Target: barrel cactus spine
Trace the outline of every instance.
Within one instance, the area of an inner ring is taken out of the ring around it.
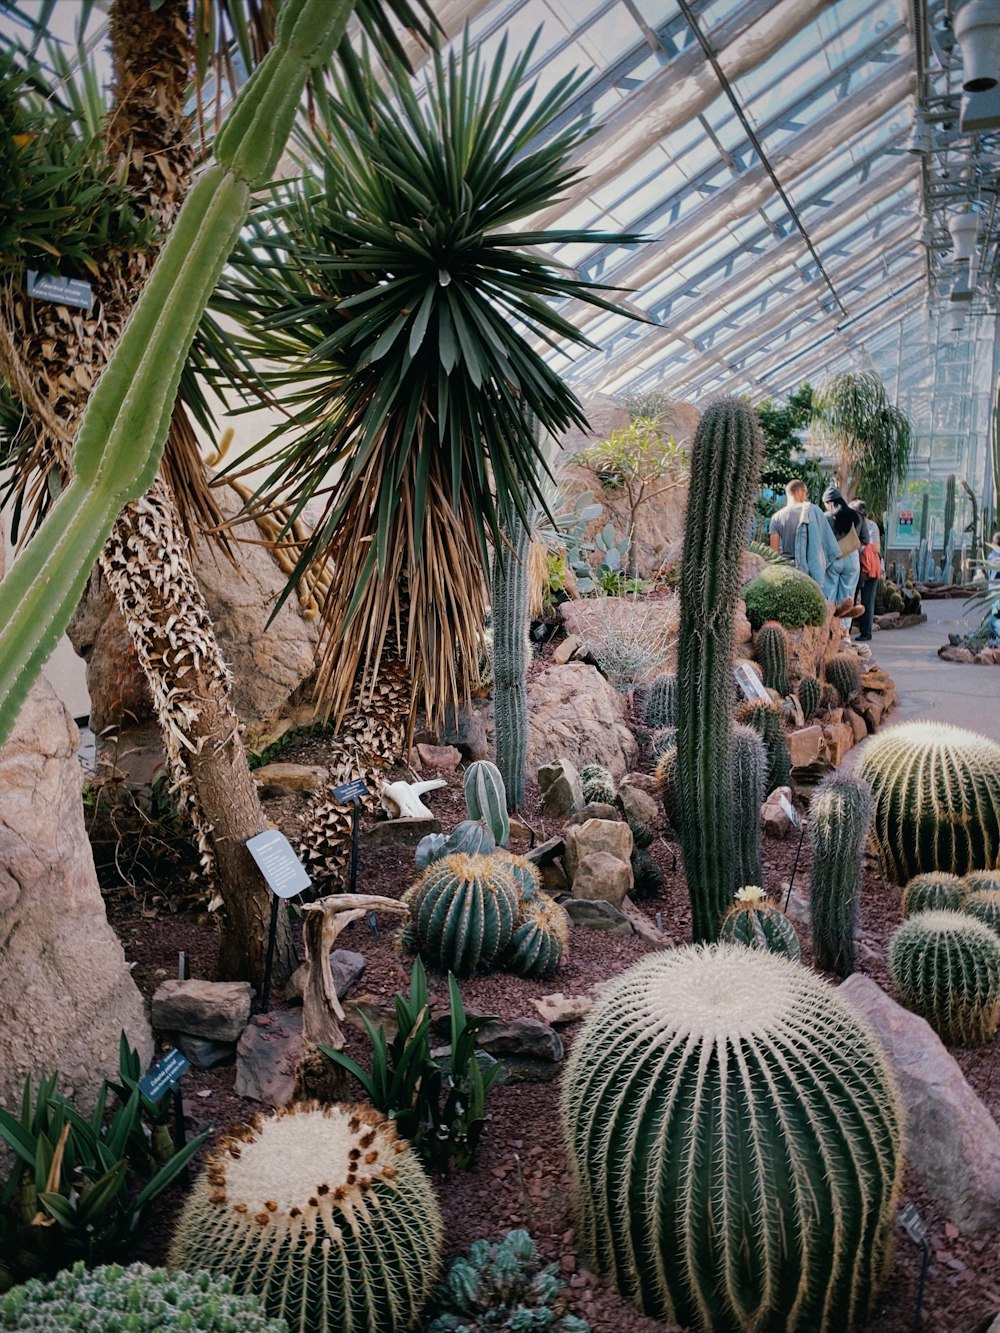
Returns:
[[[479,760],[470,765],[464,778],[464,792],[468,814],[471,820],[483,820],[491,830],[497,847],[506,847],[509,840],[510,829],[506,791],[503,778],[498,767],[489,761]]]
[[[791,762],[785,735],[783,718],[780,707],[769,700],[754,699],[745,701],[737,710],[737,721],[758,731],[763,739],[768,761],[766,780],[766,791],[773,791],[776,787],[788,785],[790,780]]]
[[[899,924],[889,942],[889,970],[905,1005],[926,1019],[945,1042],[974,1047],[992,1040],[1000,1018],[1000,939],[989,927],[966,913],[942,910],[918,913]]]
[[[735,873],[739,886],[760,883],[763,878],[762,841],[760,812],[765,793],[767,770],[767,756],[761,735],[751,727],[735,724],[732,730],[733,828],[735,848]]]
[[[659,760],[667,750],[676,747],[676,727],[664,727],[653,733],[650,739],[650,748],[651,766],[654,771]]]
[[[813,853],[811,871],[810,910],[815,962],[817,966],[847,977],[855,970],[861,885],[861,862],[871,823],[871,792],[866,781],[850,774],[834,772],[817,786],[810,803],[807,830]]]
[[[802,676],[797,687],[797,693],[802,709],[804,720],[808,722],[813,718],[819,709],[821,689],[819,680],[815,675],[808,674]]]
[[[962,879],[946,872],[929,872],[916,876],[904,886],[901,902],[902,918],[907,918],[921,912],[936,910],[960,910],[967,896],[965,885]]]
[[[519,901],[518,885],[510,868],[500,856],[467,856],[459,854],[434,863],[402,897],[411,912],[403,935],[404,943],[416,950],[428,962],[461,978],[492,966],[510,942]]]
[[[575,1200],[577,1234],[590,1266],[610,1276],[621,1293],[654,1318],[700,1329],[836,1333],[863,1321],[888,1262],[902,1166],[901,1115],[894,1083],[878,1042],[854,1010],[815,974],[782,956],[721,944],[653,953],[607,987],[572,1047],[563,1080],[562,1116]]]
[[[290,1333],[321,1333],[348,1328],[363,1333],[401,1333],[415,1325],[432,1288],[441,1257],[442,1221],[430,1181],[409,1144],[399,1138],[394,1124],[369,1107],[295,1103],[272,1117],[260,1118],[222,1139],[183,1207],[170,1252],[171,1266],[203,1268],[228,1275],[238,1291],[257,1293],[271,1318],[285,1318]]]
[[[713,940],[733,889],[735,852],[732,836],[731,724],[730,715],[733,620],[741,585],[741,557],[757,484],[762,446],[756,416],[748,405],[732,397],[708,404],[697,430],[692,448],[689,491],[680,574],[680,614],[677,681],[677,791],[680,833],[692,913],[693,935],[696,940]]]
[[[651,685],[644,711],[644,720],[647,726],[655,730],[676,726],[677,696],[677,676],[671,673],[665,673],[656,677]]]
[[[523,803],[528,732],[527,673],[531,655],[529,639],[529,554],[532,533],[515,513],[502,527],[501,540],[495,545],[491,574],[493,641],[493,680],[496,762],[504,784],[509,808],[515,810]]]
[[[617,789],[610,771],[601,765],[594,764],[584,766],[580,773],[581,786],[585,803],[600,803],[613,805],[617,798]]]
[[[975,890],[968,894],[963,903],[960,910],[987,926],[1000,936],[1000,888]]]
[[[887,728],[868,741],[861,754],[857,771],[870,783],[873,793],[873,835],[886,879],[903,885],[921,872],[942,870],[961,876],[969,872],[997,866],[1000,861],[1000,745],[978,734],[948,725],[916,721]]]
[[[800,959],[800,946],[792,923],[780,907],[769,898],[759,886],[752,885],[741,888],[735,896],[735,902],[723,919],[719,934],[719,940],[786,956],[795,962]]]
[[[861,674],[858,659],[851,653],[838,653],[827,661],[825,667],[826,680],[837,692],[841,704],[847,706],[861,691]]]
[[[756,651],[758,660],[763,668],[765,685],[783,696],[788,693],[789,643],[787,633],[778,621],[768,621],[761,628],[758,635]]]

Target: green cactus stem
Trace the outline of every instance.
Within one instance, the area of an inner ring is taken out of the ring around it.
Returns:
[[[583,767],[580,773],[581,787],[585,803],[600,803],[613,805],[617,797],[617,789],[611,772],[601,765],[591,764]]]
[[[741,704],[737,710],[736,718],[738,722],[751,727],[762,736],[768,760],[768,765],[765,784],[767,792],[773,791],[776,787],[789,785],[791,769],[791,761],[785,736],[783,716],[780,706],[768,700],[752,699]]]
[[[852,653],[838,653],[827,661],[825,667],[826,680],[837,692],[841,704],[847,706],[861,691],[861,675],[858,660]]]
[[[974,871],[965,875],[962,880],[967,893],[971,894],[980,891],[1000,891],[1000,870],[994,871]]]
[[[792,923],[779,906],[770,899],[759,886],[752,885],[741,888],[735,896],[735,902],[723,919],[719,935],[720,941],[739,944],[746,947],[783,955],[797,962],[800,957],[800,946]]]
[[[509,945],[519,903],[518,885],[504,857],[454,855],[432,864],[403,897],[411,913],[404,931],[404,942],[418,951],[425,961],[460,978],[491,966]]]
[[[904,919],[920,912],[942,910],[960,910],[968,894],[963,879],[946,872],[929,872],[915,876],[904,888],[901,903],[902,915]]]
[[[735,850],[735,872],[740,885],[759,884],[763,877],[761,819],[760,813],[765,794],[768,760],[762,737],[751,727],[735,724],[732,729],[733,831]]]
[[[665,673],[656,677],[651,684],[649,694],[644,711],[644,720],[647,726],[654,730],[676,727],[677,699],[677,675]]]
[[[666,747],[657,762],[654,775],[667,822],[673,828],[677,828],[679,821],[677,790],[677,755],[676,742]]]
[[[436,861],[453,854],[478,855],[490,855],[495,851],[496,845],[492,832],[482,820],[466,820],[459,823],[450,834],[427,834],[417,845],[415,856],[416,869],[423,870]]]
[[[497,847],[506,847],[509,840],[510,828],[506,790],[503,778],[498,767],[489,761],[479,760],[470,765],[464,778],[464,793],[469,817],[473,820],[483,820],[492,832]]]
[[[1000,887],[993,889],[980,889],[972,891],[965,899],[960,910],[987,926],[1000,936]]]
[[[820,695],[821,689],[819,680],[813,675],[804,675],[798,683],[797,692],[802,709],[804,720],[808,722],[817,713],[820,703]]]
[[[855,970],[861,885],[861,861],[871,824],[872,799],[869,784],[854,775],[834,772],[817,786],[810,803],[807,830],[813,853],[811,872],[810,907],[815,961],[817,966],[846,977]]]
[[[783,696],[788,694],[789,643],[787,633],[778,621],[768,621],[761,628],[758,635],[756,650],[757,659],[763,668],[765,685]]]
[[[531,979],[543,979],[553,975],[562,957],[568,952],[569,932],[566,913],[560,905],[540,893],[536,898],[521,899],[518,909],[510,942],[500,962],[504,968],[520,976]]]
[[[523,803],[528,732],[527,673],[531,654],[529,640],[529,553],[532,534],[515,513],[510,522],[502,524],[502,541],[495,546],[491,573],[493,641],[493,680],[496,762],[504,783],[509,810],[516,810]]]
[[[965,913],[941,910],[919,913],[902,922],[889,941],[889,970],[905,1005],[926,1019],[945,1042],[974,1047],[990,1041],[996,1031],[1000,1014],[1000,938],[987,926]]]
[[[731,944],[657,951],[609,984],[573,1044],[563,1079],[561,1111],[575,1204],[578,1239],[590,1267],[609,1276],[620,1292],[652,1318],[700,1330],[782,1333],[841,1333],[864,1321],[888,1262],[903,1163],[901,1113],[893,1079],[877,1041],[853,1008],[816,975],[784,957]]]

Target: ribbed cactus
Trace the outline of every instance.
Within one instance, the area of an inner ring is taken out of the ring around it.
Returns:
[[[653,733],[650,742],[650,751],[652,766],[654,770],[659,760],[668,749],[676,749],[676,727],[664,727]]]
[[[961,910],[991,929],[1000,937],[1000,886],[996,889],[979,889],[969,893],[962,904]]]
[[[835,689],[842,705],[846,705],[859,694],[861,687],[861,675],[858,659],[851,653],[838,653],[825,663],[825,674],[827,682]]]
[[[781,1333],[841,1333],[863,1320],[887,1263],[902,1167],[901,1120],[894,1084],[877,1040],[852,1008],[815,975],[788,959],[730,944],[657,952],[608,985],[572,1047],[563,1080],[562,1116],[576,1204],[577,1234],[590,1266],[609,1275],[622,1293],[654,1318],[700,1329]]]
[[[415,1325],[432,1288],[441,1257],[442,1220],[430,1182],[410,1145],[398,1137],[394,1123],[368,1107],[295,1105],[223,1137],[183,1207],[170,1252],[171,1266],[204,1268],[230,1277],[237,1290],[259,1294],[269,1315],[286,1319],[289,1333],[401,1333]]]
[[[797,693],[802,709],[804,719],[808,722],[817,713],[820,703],[821,686],[818,678],[811,674],[802,676],[797,687]]]
[[[528,732],[527,674],[531,653],[528,635],[530,618],[528,585],[531,532],[515,513],[501,527],[502,540],[495,544],[491,574],[493,641],[493,684],[496,762],[504,783],[509,809],[516,809],[523,803]]]
[[[695,940],[713,940],[731,896],[734,879],[735,848],[732,836],[731,724],[730,720],[732,627],[741,585],[741,561],[759,473],[761,441],[755,414],[747,404],[731,397],[708,404],[693,441],[680,577],[680,615],[677,682],[677,794],[680,830]]]
[[[736,714],[737,721],[756,730],[762,737],[767,755],[768,763],[765,785],[768,793],[777,787],[788,785],[790,778],[791,762],[785,735],[782,712],[779,706],[768,700],[752,699],[740,704]]]
[[[644,712],[644,720],[647,726],[655,730],[676,726],[677,696],[677,675],[667,673],[657,676],[651,684]]]
[[[759,886],[745,886],[736,893],[734,904],[723,919],[719,934],[720,941],[738,944],[751,948],[784,955],[794,961],[800,959],[800,946],[792,923],[779,906],[770,899]]]
[[[497,847],[506,847],[510,832],[507,797],[503,778],[497,766],[489,761],[479,760],[470,765],[464,778],[464,792],[468,814],[471,820],[483,820],[492,832]]]
[[[664,879],[662,871],[647,849],[634,846],[631,858],[631,864],[633,876],[633,887],[630,895],[637,900],[646,900],[659,896],[664,883]]]
[[[784,697],[788,692],[789,643],[787,633],[778,621],[767,621],[760,630],[757,641],[756,656],[764,671],[764,682],[767,687],[775,690]]]
[[[679,816],[677,790],[677,749],[675,743],[664,750],[657,762],[654,775],[667,822],[672,827],[676,829],[679,823]]]
[[[943,910],[960,910],[965,900],[967,893],[963,880],[946,872],[928,872],[914,877],[903,889],[901,904],[902,917],[907,918],[921,912]]]
[[[762,841],[760,812],[765,793],[767,770],[767,756],[762,738],[752,727],[735,724],[732,729],[733,831],[735,850],[734,870],[739,885],[756,884],[763,880]]]
[[[845,977],[855,970],[861,883],[861,858],[870,829],[872,805],[871,791],[866,782],[850,774],[834,772],[817,786],[811,799],[807,827],[812,853],[810,900],[811,924],[816,965]]]
[[[466,820],[461,822],[448,834],[428,834],[417,843],[415,859],[417,869],[422,870],[434,862],[453,854],[478,855],[490,855],[495,851],[496,845],[492,832],[482,820]]]
[[[568,950],[569,939],[568,920],[563,908],[543,894],[533,898],[521,898],[510,942],[501,959],[502,966],[515,974],[532,979],[540,979],[551,976],[555,971],[561,958]]]
[[[1000,870],[992,871],[974,871],[967,874],[963,877],[963,882],[966,892],[970,894],[981,891],[1000,891]]]
[[[874,800],[872,829],[886,878],[903,885],[922,871],[944,870],[961,876],[976,869],[993,868],[1000,862],[1000,745],[978,734],[952,726],[918,721],[886,729],[865,744],[857,770],[871,784]]]
[[[496,854],[496,860],[508,869],[514,881],[517,890],[522,899],[533,900],[541,894],[541,881],[539,871],[535,864],[523,856],[504,851]]]
[[[926,1019],[945,1042],[968,1046],[982,1045],[994,1036],[1000,1016],[1000,938],[986,925],[963,912],[943,911],[922,912],[903,921],[890,938],[888,960],[891,974],[905,1005]]]
[[[585,803],[601,803],[613,805],[617,797],[617,790],[611,772],[601,765],[592,764],[584,766],[580,773],[581,786]]]
[[[510,942],[519,900],[517,883],[509,865],[499,855],[490,857],[455,855],[434,863],[402,897],[411,912],[404,933],[404,943],[418,951],[425,961],[458,977],[468,977],[478,968],[486,969],[498,959]]]

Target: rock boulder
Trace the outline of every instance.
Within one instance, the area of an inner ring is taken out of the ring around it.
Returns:
[[[579,771],[570,761],[563,759],[556,759],[539,767],[537,777],[542,800],[542,812],[547,815],[568,815],[580,809],[584,803]]]
[[[530,772],[549,762],[553,755],[561,756],[580,768],[587,764],[601,764],[619,778],[638,761],[638,746],[625,721],[626,701],[593,666],[572,661],[566,665],[549,667],[531,681],[528,688],[529,732],[526,768]]]

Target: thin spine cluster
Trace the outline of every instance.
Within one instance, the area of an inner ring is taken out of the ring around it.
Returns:
[[[528,734],[527,673],[531,655],[529,639],[529,552],[532,534],[515,513],[502,527],[501,540],[495,547],[491,572],[493,639],[493,671],[496,762],[504,784],[509,807],[516,810],[523,801]]]
[[[835,772],[818,785],[811,800],[807,828],[813,853],[810,890],[810,914],[816,965],[845,977],[855,971],[861,884],[861,860],[871,823],[871,791],[865,781],[850,774]]]
[[[585,803],[601,803],[613,806],[617,797],[617,789],[612,774],[604,766],[593,764],[584,766],[580,773],[581,787]]]
[[[520,894],[512,871],[503,856],[476,856],[454,855],[432,864],[418,881],[406,891],[403,900],[409,908],[409,919],[404,931],[404,942],[415,948],[426,961],[459,977],[468,977],[478,969],[487,969],[501,956],[511,940]]]
[[[906,1006],[926,1019],[945,1041],[970,1047],[984,1044],[994,1036],[1000,1017],[1000,940],[988,926],[964,913],[943,910],[919,913],[902,922],[889,941],[889,970]]]
[[[713,940],[728,904],[734,880],[735,846],[728,832],[732,826],[731,726],[730,713],[733,618],[741,586],[741,557],[759,473],[761,440],[754,412],[737,398],[724,398],[709,405],[703,415],[693,443],[680,579],[680,615],[677,682],[677,791],[680,830],[695,940]]]
[[[762,626],[758,634],[756,654],[764,672],[764,682],[767,687],[775,690],[784,697],[788,692],[789,643],[787,633],[778,621],[769,621]]]

